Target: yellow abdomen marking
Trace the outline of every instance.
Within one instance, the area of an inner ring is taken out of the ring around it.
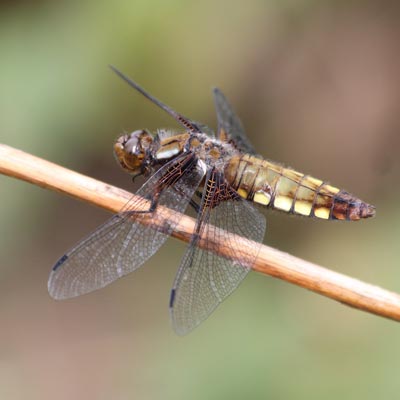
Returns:
[[[275,186],[275,190],[274,207],[280,210],[289,212],[292,208],[292,205],[295,198],[295,194],[298,188],[298,183],[291,179],[286,176],[281,176],[277,182]]]
[[[297,200],[295,201],[294,212],[296,213],[305,216],[310,216],[312,208],[312,203],[302,200]]]
[[[239,188],[237,191],[237,192],[242,198],[247,199],[248,197],[248,192],[242,188]]]
[[[262,190],[259,190],[254,194],[253,201],[257,203],[262,205],[267,206],[269,205],[271,199],[271,195],[268,193]]]
[[[314,210],[314,216],[315,216],[322,219],[329,219],[330,215],[330,209],[329,209],[325,207],[319,207]]]
[[[315,194],[314,190],[308,188],[300,185],[297,191],[296,196],[294,208],[294,212],[304,216],[310,216],[312,209],[313,200],[315,195]]]

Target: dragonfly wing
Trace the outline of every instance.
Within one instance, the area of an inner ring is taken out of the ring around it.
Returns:
[[[50,295],[57,299],[64,299],[84,294],[105,286],[139,267],[160,248],[177,225],[179,221],[171,220],[160,229],[154,227],[163,225],[161,221],[170,214],[168,209],[183,213],[205,173],[203,166],[199,163],[194,155],[189,153],[169,162],[148,179],[133,198],[124,207],[119,214],[115,215],[64,255],[55,265],[49,277],[48,287]],[[161,210],[157,206],[157,212],[138,213],[137,210],[148,210],[152,199],[159,190],[159,199],[157,205],[164,205],[169,208]],[[140,220],[151,218],[152,224],[143,225]]]
[[[256,152],[245,132],[240,120],[235,113],[223,93],[218,88],[214,88],[213,92],[218,122],[218,138],[223,141],[227,135],[234,143],[238,148],[238,149],[246,153],[252,154],[256,154]]]
[[[211,138],[215,138],[215,134],[214,130],[209,127],[206,125],[202,123],[197,121],[193,121],[194,124],[198,127],[201,132],[206,134]]]
[[[192,132],[196,133],[202,132],[202,129],[193,121],[172,109],[172,108],[165,104],[149,93],[138,84],[126,75],[120,71],[114,66],[110,65],[110,68],[121,78],[132,87],[156,105],[162,109],[175,119],[179,123],[186,129]]]
[[[238,196],[234,190],[225,185],[225,189],[216,187],[212,196],[217,197],[223,195],[224,200],[218,199],[218,205],[214,207],[203,207],[198,218],[195,233],[180,265],[171,294],[170,307],[172,321],[175,331],[182,335],[187,333],[193,329],[209,316],[212,312],[227,296],[233,292],[249,272],[257,257],[264,235],[266,227],[265,217],[252,205]],[[224,257],[197,246],[200,240],[204,240],[208,249],[223,241],[228,253]],[[241,251],[244,241],[253,246],[254,252],[250,254]],[[209,197],[207,201],[212,203],[213,199]],[[235,235],[227,235],[228,232]]]

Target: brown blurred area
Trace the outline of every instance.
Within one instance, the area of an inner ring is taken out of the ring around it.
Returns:
[[[232,103],[260,154],[340,186],[378,207],[376,219],[350,224],[291,218],[281,214],[269,213],[265,243],[346,274],[400,292],[398,245],[400,237],[399,187],[400,111],[400,8],[396,2],[371,0],[346,2],[322,1],[214,1],[194,2],[130,1],[100,2],[0,1],[0,141],[99,179],[133,190],[137,188],[114,162],[111,143],[120,133],[142,128],[175,127],[174,122],[118,79],[106,66],[113,63],[157,97],[190,118],[215,126],[211,87],[219,86]],[[49,270],[60,255],[109,216],[75,200],[0,176],[0,257],[0,398],[9,399],[204,399],[277,399],[356,399],[397,398],[400,348],[399,324],[356,311],[288,284],[255,273],[197,330],[183,339],[175,336],[170,326],[167,306],[170,287],[185,246],[171,239],[143,268],[100,291],[70,301],[56,302],[49,297],[46,286]]]

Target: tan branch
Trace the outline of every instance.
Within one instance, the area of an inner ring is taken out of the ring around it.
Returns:
[[[332,271],[267,246],[263,245],[253,269],[258,272],[276,277],[313,291],[358,309],[395,320],[400,320],[400,296],[395,293],[383,289]],[[23,180],[39,186],[66,194],[113,212],[118,212],[133,195],[123,190],[75,172],[8,146],[0,144],[0,173]],[[180,221],[179,226],[171,236],[187,242],[194,227],[194,220],[187,216],[179,215]],[[162,207],[158,212],[163,220],[159,224],[168,224],[168,219],[177,217],[173,212]],[[215,246],[217,254],[224,255],[227,249],[226,244],[222,241]],[[251,253],[253,248],[243,240],[243,251]],[[153,223],[161,219],[145,220],[145,223]]]

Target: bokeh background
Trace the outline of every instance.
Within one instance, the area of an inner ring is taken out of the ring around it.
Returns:
[[[356,1],[229,1],[135,0],[99,1],[0,1],[0,140],[4,143],[113,184],[134,190],[129,177],[117,166],[112,155],[112,141],[121,133],[140,128],[175,127],[174,121],[124,84],[107,67],[111,62],[172,107],[194,119],[215,126],[211,87],[221,86],[235,108],[260,153],[349,190],[377,207],[377,218],[352,224],[293,218],[268,212],[269,225],[265,243],[345,274],[400,292],[399,244],[400,240],[400,157],[400,10],[395,2],[374,0]],[[140,270],[95,293],[65,302],[55,302],[47,294],[47,277],[54,260],[108,217],[107,213],[67,197],[5,177],[0,177],[0,398],[5,399],[339,399],[397,399],[400,388],[400,324],[349,308],[284,282],[254,273],[204,324],[185,338],[175,336],[170,326],[167,305],[172,282],[185,245],[172,239]]]

